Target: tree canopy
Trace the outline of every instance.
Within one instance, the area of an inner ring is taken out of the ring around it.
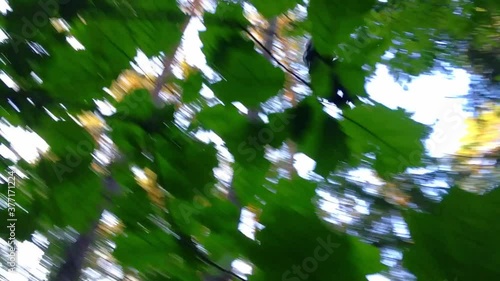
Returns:
[[[31,241],[45,251],[44,262],[51,280],[92,280],[105,277],[112,280],[285,280],[367,280],[368,275],[382,273],[394,280],[440,281],[500,280],[499,175],[498,94],[500,79],[500,2],[493,0],[364,0],[182,1],[168,0],[114,1],[10,0],[0,23],[5,38],[0,44],[2,75],[0,106],[2,128],[19,127],[41,137],[38,154],[32,160],[20,157],[13,147],[16,138],[1,129],[0,142],[7,152],[0,155],[3,182],[0,215],[2,222],[15,227],[0,229],[0,238],[10,243],[2,267],[10,270],[14,264],[8,255],[17,247],[8,241]],[[365,88],[379,65],[386,65],[397,80],[403,84],[419,75],[462,68],[474,77],[468,100],[476,115],[469,120],[470,132],[456,158],[436,160],[426,153],[425,141],[431,132],[430,127],[412,119],[411,113],[399,108],[393,109],[371,99]],[[359,97],[360,103],[339,109],[324,100],[323,92],[331,84],[330,75],[337,75],[345,88]],[[328,221],[329,213],[321,208],[326,193],[350,211],[362,201],[369,208],[368,214],[352,214],[353,220],[347,224]],[[308,75],[302,60],[306,38],[310,38],[323,58],[336,58],[334,68],[326,65]],[[204,26],[200,34],[204,68],[187,62],[193,49],[185,43],[188,27],[198,21]],[[352,181],[348,172],[358,168],[369,169],[384,183],[373,193],[369,184]],[[315,161],[314,176],[306,178],[299,176],[293,165],[293,155],[303,153]],[[403,253],[402,266],[410,275],[396,275],[383,259],[389,249]],[[451,186],[432,196],[424,192],[423,183],[439,179]],[[408,226],[409,236],[399,235],[389,229],[393,218]],[[237,259],[251,266],[253,271],[245,277],[231,266]],[[238,228],[246,213],[255,224],[251,236]],[[483,165],[467,162],[471,157],[481,159]],[[138,62],[140,56],[149,58],[149,63]],[[411,173],[418,168],[426,170],[425,174]]]

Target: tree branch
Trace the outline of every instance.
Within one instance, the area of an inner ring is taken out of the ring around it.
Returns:
[[[167,79],[171,74],[171,68],[173,63],[175,59],[175,55],[180,47],[182,42],[182,37],[172,49],[169,57],[169,54],[166,54],[163,60],[163,69],[161,74],[156,80],[155,86],[151,92],[152,97],[154,104],[158,107],[162,107],[162,101],[159,95],[161,90]],[[195,12],[200,4],[200,0],[194,0],[192,5],[190,11],[191,16],[186,19],[181,28],[182,36],[184,36],[185,31],[191,20],[194,16]]]
[[[265,45],[257,39],[251,32],[244,28],[243,30],[251,37],[253,41],[261,47],[263,51],[267,54],[266,57],[273,60],[281,67],[286,71],[292,75],[299,81],[311,88],[311,84],[305,80],[278,60],[272,53],[272,48],[268,48],[266,43]],[[271,35],[271,32],[267,33]]]

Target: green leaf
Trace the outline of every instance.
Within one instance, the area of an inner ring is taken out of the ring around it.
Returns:
[[[149,138],[145,131],[139,126],[135,124],[130,122],[126,122],[119,120],[109,120],[109,124],[111,128],[111,137],[113,141],[118,147],[120,151],[132,159],[139,157],[142,151],[146,146],[146,144]]]
[[[306,98],[295,108],[284,113],[291,116],[291,120],[289,128],[291,137],[298,145],[298,150],[304,153],[316,161],[315,172],[326,177],[330,172],[335,170],[336,166],[343,161],[347,161],[350,155],[346,135],[342,130],[339,122],[324,112],[322,105],[318,103],[315,99]]]
[[[200,35],[203,45],[203,51],[207,60],[207,64],[219,73],[223,80],[210,86],[216,96],[225,103],[237,101],[250,108],[256,107],[278,93],[284,85],[285,75],[282,70],[274,66],[263,56],[255,51],[254,44],[242,35],[242,30],[249,22],[244,18],[242,6],[231,4],[219,4],[215,14],[206,13],[204,20],[208,29]]]
[[[42,213],[47,215],[54,225],[62,227],[70,226],[80,232],[89,230],[93,222],[99,219],[102,211],[101,207],[104,199],[102,195],[102,183],[100,177],[89,169],[86,170],[81,177],[71,179],[67,178],[64,182],[50,187],[50,191],[48,195],[50,200],[45,201],[42,209]]]
[[[200,92],[202,88],[203,80],[203,76],[201,72],[200,71],[196,71],[196,72],[190,74],[186,80],[183,83],[182,101],[185,103],[189,103],[195,101],[200,96]]]
[[[216,105],[211,107],[207,107],[200,111],[196,117],[197,120],[203,128],[214,131],[218,135],[227,142],[231,142],[231,138],[235,138],[244,134],[245,130],[247,130],[249,122],[245,116],[239,113],[237,109],[232,106]]]
[[[315,193],[315,184],[302,179],[295,179],[291,180],[281,180],[275,187],[276,193],[266,198],[266,203],[259,221],[265,228],[257,233],[256,238],[259,242],[249,249],[249,256],[256,267],[256,273],[252,276],[252,280],[297,280],[301,279],[314,280],[327,280],[333,276],[338,280],[366,280],[366,275],[376,273],[384,269],[380,262],[378,249],[362,243],[356,238],[330,230],[325,223],[318,218],[313,201]]]
[[[124,233],[116,239],[116,248],[113,255],[123,266],[134,268],[142,272],[153,270],[184,280],[188,280],[192,281],[197,280],[196,271],[192,270],[192,264],[188,264],[183,258],[182,247],[178,239],[159,228],[155,228],[146,232],[146,231]]]
[[[115,116],[120,119],[124,119],[141,121],[145,121],[151,117],[155,107],[151,98],[151,95],[148,90],[144,89],[139,89],[125,96],[121,102],[117,104]]]
[[[267,159],[261,158],[262,160],[257,162],[252,165],[242,165],[238,162],[233,165],[233,170],[234,172],[232,180],[232,187],[237,195],[238,200],[241,204],[246,206],[249,205],[257,206],[261,204],[260,198],[262,198],[264,193],[268,193],[265,187],[266,180],[271,164]]]
[[[154,213],[152,204],[145,190],[139,185],[134,177],[134,175],[126,165],[117,165],[112,168],[112,176],[120,186],[120,194],[111,197],[113,203],[111,207],[113,214],[120,218],[121,221],[127,229],[134,231],[143,229],[145,227],[150,228],[154,225],[149,216]]]
[[[269,18],[280,15],[293,8],[298,4],[303,1],[291,0],[277,0],[272,2],[264,0],[251,0],[250,1],[264,17]]]
[[[438,206],[430,214],[408,211],[405,216],[414,243],[404,255],[404,264],[416,275],[419,280],[454,280],[461,281],[484,280],[496,280],[500,278],[500,241],[499,237],[500,227],[498,220],[500,216],[500,189],[496,189],[484,195],[473,194],[454,187]]]
[[[76,97],[81,100],[91,101],[91,99],[100,98],[103,94],[102,88],[108,86],[110,82],[118,76],[122,70],[129,66],[129,58],[125,57],[117,56],[116,50],[107,52],[114,53],[112,57],[108,58],[85,51],[78,51],[69,46],[62,46],[56,49],[48,62],[39,66],[35,66],[34,70],[44,82],[43,87],[55,98],[64,100]],[[105,48],[105,45],[101,47]]]
[[[92,153],[95,147],[95,142],[90,134],[82,127],[71,120],[65,121],[55,122],[48,116],[41,120],[39,126],[35,128],[37,133],[47,142],[50,147],[50,151],[56,155],[60,159],[55,163],[50,164],[45,171],[44,175],[50,183],[57,183],[67,178],[83,169],[87,169],[92,161]],[[43,161],[36,169],[42,169]]]
[[[197,121],[206,129],[212,130],[224,140],[227,147],[234,157],[236,161],[243,165],[259,165],[255,163],[262,163],[265,149],[265,145],[276,140],[273,131],[261,122],[255,123],[251,123],[246,116],[241,115],[235,107],[226,107],[222,105],[218,105],[202,110],[197,116]]]
[[[253,46],[247,45],[247,48],[231,48],[226,55],[226,60],[214,64],[218,72],[223,76],[223,80],[210,86],[216,96],[224,103],[229,103],[237,101],[250,108],[256,107],[270,98],[276,95],[282,89],[285,79],[284,71],[274,66],[264,57],[253,50]]]
[[[337,73],[341,84],[353,95],[363,97],[367,96],[365,89],[365,79],[367,75],[367,72],[363,70],[361,66],[351,64],[347,63],[337,63],[335,71]]]
[[[158,55],[159,52],[171,51],[171,48],[177,44],[181,38],[182,34],[179,25],[187,20],[186,16],[179,8],[175,0],[157,1],[147,0],[138,2],[106,3],[100,3],[101,7],[96,9],[90,9],[81,15],[86,19],[86,23],[82,32],[75,33],[75,37],[90,51],[96,54],[105,55],[102,57],[110,59],[114,57],[120,58],[129,57],[130,61],[135,55],[138,48],[148,56]]]
[[[232,45],[234,45],[234,41],[241,43],[241,34],[242,28],[250,24],[244,15],[242,6],[235,3],[222,2],[217,4],[217,8],[215,14],[205,13],[203,20],[207,30],[200,34],[200,38],[203,44],[202,50],[205,55],[208,65],[212,65],[217,63],[221,60],[225,59],[226,55],[226,49]]]
[[[376,1],[374,0],[355,0],[351,1],[329,0],[310,0],[308,8],[309,19],[311,22],[311,33],[315,47],[321,55],[331,55],[336,46],[343,42],[347,41],[350,35],[358,27],[364,24],[364,18],[372,8]]]
[[[335,76],[334,68],[321,60],[313,60],[310,67],[309,72],[311,79],[311,85],[314,95],[318,97],[325,98],[329,98],[332,94],[332,90],[334,86],[334,74]]]
[[[185,134],[186,133],[173,129],[164,132],[163,136],[154,136],[153,163],[157,167],[158,181],[168,192],[177,197],[184,199],[192,199],[196,193],[203,190],[208,185],[213,185],[216,181],[212,170],[218,165],[217,156],[217,152],[213,144],[206,144]]]
[[[425,150],[422,140],[428,135],[428,127],[411,119],[409,115],[402,109],[392,110],[380,104],[374,106],[366,105],[358,106],[351,110],[344,112],[344,119],[341,123],[344,132],[349,138],[348,146],[352,152],[354,157],[360,157],[361,154],[370,152],[375,154],[376,158],[374,164],[374,168],[382,178],[388,178],[393,174],[402,172],[409,167],[417,167],[422,164],[421,160]]]

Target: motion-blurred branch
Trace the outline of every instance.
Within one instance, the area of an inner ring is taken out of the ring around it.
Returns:
[[[171,69],[175,59],[175,55],[180,47],[182,40],[182,38],[171,50],[170,54],[166,54],[163,60],[163,68],[162,72],[157,79],[154,87],[151,93],[153,101],[157,107],[162,107],[162,101],[160,95],[161,90],[166,81],[171,74]],[[190,14],[191,16],[186,19],[181,28],[182,34],[184,34],[188,25],[193,17],[196,17],[196,13],[200,8],[201,4],[201,0],[194,0],[190,9]]]

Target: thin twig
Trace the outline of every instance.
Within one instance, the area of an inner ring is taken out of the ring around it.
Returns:
[[[224,268],[213,261],[204,256],[199,256],[199,259],[206,263],[207,264],[217,269],[238,279],[242,281],[247,281],[232,271]]]
[[[281,67],[286,71],[292,75],[298,80],[304,84],[311,88],[311,84],[298,75],[287,67],[276,58],[268,48],[254,36],[251,32],[246,29],[243,30],[252,38],[252,40],[256,43],[267,53],[272,60],[273,60]]]

